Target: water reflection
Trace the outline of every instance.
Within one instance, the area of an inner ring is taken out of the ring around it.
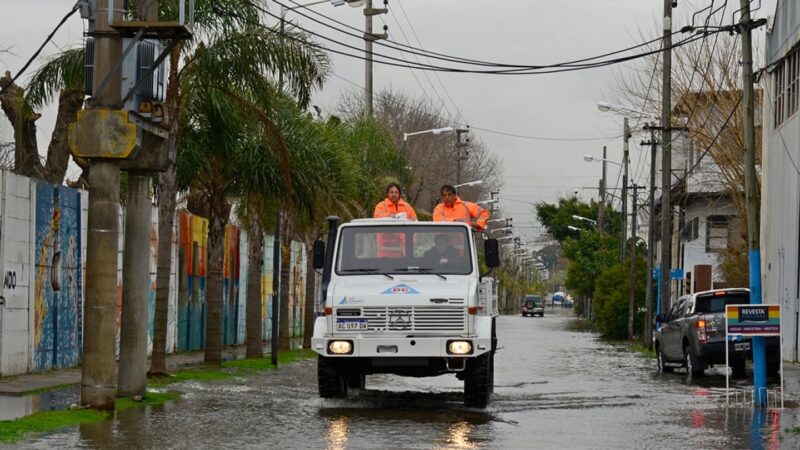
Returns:
[[[762,409],[754,408],[750,405],[732,405],[709,409],[693,408],[686,424],[694,431],[688,434],[687,438],[689,446],[693,448],[745,448],[771,450],[781,449],[781,417],[782,411],[778,409]],[[722,439],[713,439],[713,435],[719,435],[718,431],[724,431]]]
[[[338,416],[340,417],[335,417],[330,420],[327,431],[328,450],[344,450],[348,441],[349,428],[348,423],[348,418],[344,416]]]
[[[455,423],[449,426],[448,431],[449,435],[447,439],[448,446],[449,448],[470,449],[477,447],[470,437],[473,425],[465,421],[460,421],[462,422]]]

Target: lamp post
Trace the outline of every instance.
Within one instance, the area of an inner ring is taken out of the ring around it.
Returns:
[[[606,163],[611,163],[620,166],[623,171],[623,184],[621,202],[622,208],[621,243],[621,260],[624,261],[625,253],[626,226],[627,220],[627,199],[626,195],[627,187],[627,160],[628,162],[627,154],[627,136],[624,144],[624,150],[623,163],[620,163],[604,158],[597,157],[589,154],[584,155],[584,160],[587,162],[603,162],[603,173],[605,174],[606,171],[605,166]],[[625,133],[626,137],[628,133],[628,128],[627,119],[626,117],[624,127]],[[603,194],[605,194],[605,188],[603,185]],[[605,185],[605,179],[601,184]]]
[[[424,134],[429,134],[438,135],[455,131],[453,127],[447,126],[449,127],[436,128],[408,133],[404,132],[403,135],[403,152],[405,156],[407,153],[407,145],[408,137],[413,136]]]
[[[592,219],[577,215],[572,215],[572,219],[588,222],[594,225],[598,224],[596,223],[598,222]]]

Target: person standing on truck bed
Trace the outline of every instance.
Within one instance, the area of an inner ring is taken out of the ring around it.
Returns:
[[[386,198],[377,204],[374,210],[373,218],[377,218],[396,217],[404,213],[406,218],[410,220],[416,220],[417,218],[414,208],[402,199],[402,190],[399,184],[392,182],[387,185],[386,192]]]
[[[443,185],[440,190],[440,194],[442,201],[435,208],[433,214],[433,221],[438,222],[464,222],[470,224],[477,231],[483,231],[490,216],[489,211],[474,203],[463,201],[456,193],[454,186],[450,185]]]

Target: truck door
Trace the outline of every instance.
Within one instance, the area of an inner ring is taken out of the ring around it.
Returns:
[[[663,328],[662,335],[663,354],[670,360],[679,360],[683,358],[680,342],[681,338],[680,329],[680,320],[683,316],[681,313],[685,300],[685,296],[677,300],[670,310],[666,323],[662,325]]]

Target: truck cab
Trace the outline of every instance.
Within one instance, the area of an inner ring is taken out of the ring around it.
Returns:
[[[323,269],[324,314],[316,318],[311,347],[318,355],[318,382],[321,397],[346,397],[348,387],[364,388],[365,375],[381,373],[420,377],[454,374],[464,380],[465,405],[484,408],[489,402],[493,383],[493,356],[497,347],[496,330],[497,303],[493,279],[481,276],[475,237],[470,227],[464,223],[420,222],[398,219],[359,219],[340,226],[335,220],[330,220],[327,248],[319,240],[315,245],[315,266]],[[485,258],[489,268],[499,265],[497,240],[486,239]]]

